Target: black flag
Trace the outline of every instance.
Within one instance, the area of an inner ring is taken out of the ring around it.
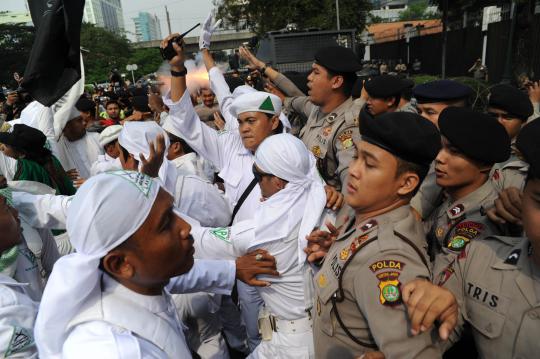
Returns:
[[[26,68],[21,86],[28,91],[33,98],[46,106],[50,106],[63,96],[81,77],[80,54],[80,34],[85,0],[30,0],[31,15],[37,30],[34,42]]]

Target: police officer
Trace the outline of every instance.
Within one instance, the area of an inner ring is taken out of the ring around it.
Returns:
[[[505,128],[513,143],[522,128],[533,113],[533,106],[527,95],[513,86],[501,84],[491,88],[487,112],[501,123]],[[528,167],[527,163],[521,160],[518,156],[514,147],[512,147],[511,157],[506,161],[495,165],[491,175],[492,180],[499,191],[509,187],[515,187],[521,190],[523,188]]]
[[[378,116],[384,113],[397,111],[412,112],[410,109],[400,109],[400,103],[402,99],[402,94],[411,86],[411,82],[409,80],[405,80],[393,75],[380,75],[369,80],[363,85],[366,93],[365,106],[362,106],[360,114],[360,120],[366,117],[374,116]]]
[[[414,337],[409,336],[408,321],[403,312],[405,308],[401,302],[401,283],[417,277],[430,278],[430,268],[426,250],[425,234],[421,223],[417,222],[409,206],[409,202],[440,148],[440,138],[435,126],[416,114],[400,112],[385,114],[376,119],[368,118],[361,123],[362,140],[355,145],[357,159],[351,163],[346,188],[346,203],[355,210],[355,217],[347,225],[343,233],[332,245],[320,269],[314,278],[315,295],[314,302],[314,339],[316,356],[320,358],[347,358],[378,350],[388,357],[416,357],[435,358],[441,356],[430,333],[426,332]]]
[[[354,153],[353,143],[359,140],[358,123],[358,112],[354,106],[351,94],[355,82],[357,78],[355,72],[360,70],[361,66],[351,49],[338,46],[330,46],[317,51],[311,72],[308,77],[308,96],[286,97],[284,101],[285,110],[295,112],[308,118],[307,122],[300,132],[299,137],[317,158],[317,168],[327,184],[340,190],[348,172],[348,167]],[[274,82],[282,81],[281,74],[248,52],[242,51],[243,56],[266,77]]]
[[[468,99],[472,93],[472,89],[468,86],[452,80],[435,80],[414,87],[413,92],[413,96],[416,100],[417,104],[418,113],[438,126],[438,118],[441,112],[446,108],[450,106],[457,107],[465,107],[468,103]]]
[[[474,241],[462,251],[457,260],[443,270],[437,283],[451,290],[461,305],[457,330],[451,335],[448,345],[452,345],[458,338],[466,322],[470,324],[478,353],[481,358],[532,358],[540,349],[538,334],[540,327],[540,227],[538,220],[540,213],[540,202],[537,195],[540,191],[540,142],[540,123],[536,122],[525,126],[517,138],[516,145],[530,166],[523,196],[523,222],[526,236],[516,242],[514,238],[495,236],[488,237],[484,240]],[[404,291],[412,291],[409,303],[415,303],[416,307],[429,308],[434,296],[432,291],[423,291],[423,297],[416,296],[415,291],[421,285],[426,287],[426,282],[415,281],[405,286]],[[448,308],[441,308],[438,313],[445,313]],[[424,293],[430,293],[429,297]]]
[[[438,121],[440,113],[446,108],[451,106],[456,107],[465,107],[468,103],[468,99],[472,93],[472,88],[452,80],[437,80],[416,86],[413,90],[413,96],[417,102],[416,106],[420,115],[429,120],[438,127]],[[437,202],[441,195],[442,189],[436,185],[436,177],[433,163],[426,178],[423,182],[418,192],[413,198],[410,205],[418,212],[420,217],[425,218],[429,218],[438,203]]]
[[[461,252],[470,241],[496,234],[503,234],[501,229],[497,227],[487,218],[485,209],[492,206],[497,194],[489,178],[489,172],[494,163],[506,161],[510,153],[510,140],[503,126],[496,122],[488,115],[464,108],[450,107],[442,112],[439,118],[439,127],[442,137],[442,148],[435,160],[436,183],[445,190],[447,197],[437,209],[427,223],[431,228],[429,235],[430,253],[431,257],[441,253],[450,255],[447,260],[453,260],[453,255]],[[438,267],[439,258],[436,259],[436,267]]]

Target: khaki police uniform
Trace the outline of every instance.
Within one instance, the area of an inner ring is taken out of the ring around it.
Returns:
[[[436,211],[431,219],[427,222],[430,227],[428,234],[428,240],[430,248],[430,258],[435,261],[434,273],[438,271],[440,265],[446,265],[437,263],[441,261],[446,262],[452,261],[456,255],[460,253],[470,241],[484,238],[491,235],[496,235],[503,234],[502,229],[496,226],[486,215],[486,209],[492,206],[494,201],[497,197],[497,193],[490,181],[486,181],[483,185],[471,193],[457,201],[453,201],[448,197]]]
[[[323,113],[320,108],[312,103],[308,97],[294,97],[285,99],[285,109],[302,114],[308,118],[307,122],[298,135],[317,160],[317,167],[324,180],[330,185],[340,190],[347,176],[349,165],[355,153],[354,142],[360,140],[360,135],[358,127],[358,112],[355,108],[351,97],[329,113]]]
[[[537,336],[540,331],[540,269],[532,261],[530,244],[526,238],[517,238],[493,236],[485,240],[473,241],[460,255],[455,262],[443,269],[437,277],[435,283],[443,286],[453,292],[460,305],[460,316],[458,326],[447,344],[452,344],[458,339],[465,322],[470,323],[476,346],[480,358],[500,359],[515,358],[529,358],[538,357],[540,350],[540,341]]]
[[[514,187],[522,190],[524,186],[529,166],[526,162],[519,158],[513,144],[512,149],[512,153],[510,157],[507,161],[500,163],[496,163],[493,167],[490,173],[490,178],[497,192],[500,192],[505,189],[510,187]]]
[[[426,332],[413,337],[410,333],[410,325],[405,306],[401,303],[401,284],[419,277],[430,278],[430,272],[426,249],[425,235],[421,223],[416,221],[410,206],[406,205],[366,221],[357,226],[351,221],[348,228],[331,247],[321,268],[314,278],[315,296],[313,313],[315,353],[317,358],[352,358],[371,351],[382,351],[387,358],[438,358],[440,354],[432,333]]]

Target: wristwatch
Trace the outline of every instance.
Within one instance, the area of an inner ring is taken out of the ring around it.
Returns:
[[[186,76],[187,72],[187,68],[183,68],[185,69],[182,71],[173,71],[171,68],[171,76],[174,77],[182,77]]]

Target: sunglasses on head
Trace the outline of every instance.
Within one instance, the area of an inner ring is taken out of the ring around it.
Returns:
[[[252,169],[253,175],[257,182],[261,182],[263,177],[268,176],[273,176],[272,174],[268,174],[268,173],[261,172],[257,169],[255,164],[253,164]]]

